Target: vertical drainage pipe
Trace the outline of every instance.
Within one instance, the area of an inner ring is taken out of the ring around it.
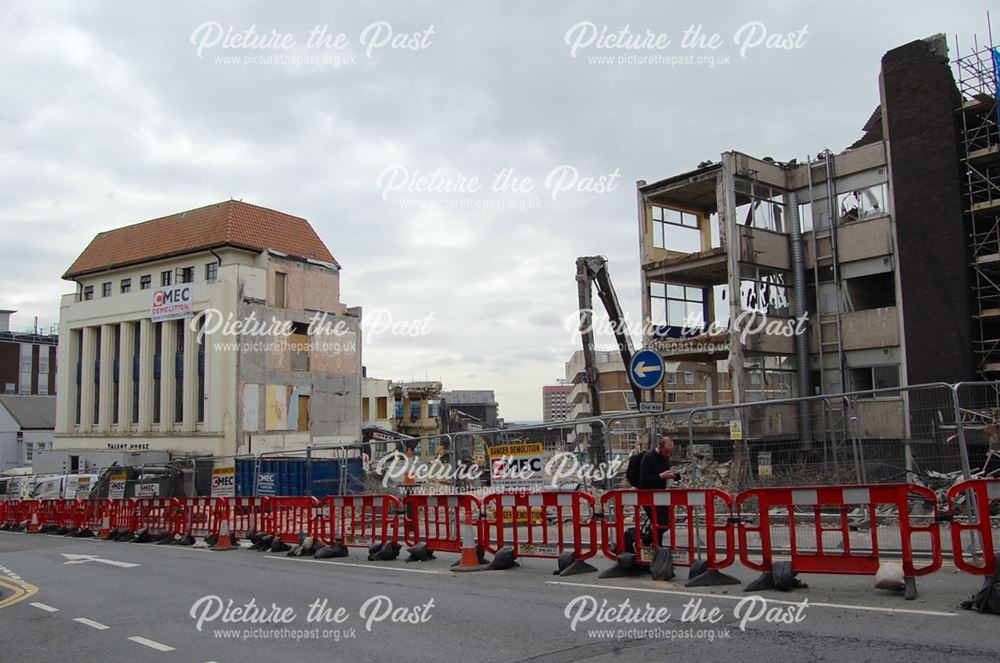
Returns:
[[[801,318],[807,310],[806,283],[802,234],[797,193],[791,190],[787,195],[788,216],[791,236],[791,255],[792,259],[795,312]],[[798,394],[799,400],[798,406],[799,428],[803,450],[812,449],[813,435],[810,413],[810,401],[805,400],[810,394],[810,366],[808,325],[805,325],[802,333],[796,334],[795,343],[797,359]]]

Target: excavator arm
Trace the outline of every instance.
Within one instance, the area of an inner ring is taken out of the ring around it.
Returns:
[[[585,377],[591,401],[591,414],[596,417],[602,414],[599,396],[599,374],[596,364],[595,342],[593,330],[593,292],[594,286],[609,318],[626,371],[631,364],[634,348],[626,326],[625,318],[609,275],[607,261],[603,255],[577,258],[577,279],[580,316],[580,329],[585,369]],[[606,460],[604,432],[600,423],[591,423],[590,450],[591,462],[598,466]],[[631,387],[636,403],[642,402],[641,391],[633,383]]]

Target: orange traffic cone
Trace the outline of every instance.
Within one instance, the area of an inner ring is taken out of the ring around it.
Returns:
[[[236,546],[233,545],[232,540],[228,517],[224,517],[221,523],[218,541],[211,548],[211,550],[218,551],[225,551],[234,549]]]
[[[466,511],[466,522],[462,526],[462,545],[460,559],[452,568],[456,571],[476,571],[481,570],[484,566],[484,560],[478,547],[478,543],[476,533],[476,526],[472,524],[471,511]]]
[[[31,519],[27,531],[29,533],[37,533],[39,529],[39,525],[37,513],[32,513]]]
[[[102,518],[102,522],[98,537],[105,539],[110,536],[111,527],[110,526],[110,518],[107,512],[105,511]]]

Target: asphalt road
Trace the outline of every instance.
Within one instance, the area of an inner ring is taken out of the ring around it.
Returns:
[[[1000,651],[1000,617],[961,611],[955,606],[979,586],[979,580],[949,568],[917,581],[920,595],[915,602],[874,588],[872,577],[803,576],[811,587],[788,593],[764,592],[751,604],[740,586],[685,589],[681,580],[654,583],[648,576],[600,580],[593,574],[553,577],[554,560],[530,559],[520,568],[505,571],[459,574],[450,571],[451,554],[426,563],[367,562],[361,550],[342,560],[322,561],[241,550],[226,552],[0,532],[0,661],[116,661],[137,660],[241,662],[287,660],[344,661],[612,661],[681,660],[697,662],[746,660],[903,661],[996,661]],[[598,606],[619,606],[627,599],[632,621],[597,621]],[[705,622],[685,618],[684,607],[699,600]],[[309,606],[324,600],[330,622],[317,622]],[[252,600],[261,611],[239,614],[225,609],[230,599],[237,608]],[[756,575],[738,567],[733,573],[746,582]],[[768,623],[764,614],[793,623]]]

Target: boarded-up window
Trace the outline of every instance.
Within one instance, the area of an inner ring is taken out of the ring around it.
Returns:
[[[366,421],[370,419],[370,399],[367,397],[362,397],[362,420]]]
[[[309,431],[309,407],[310,397],[307,395],[298,395],[298,410],[297,431]]]
[[[388,419],[387,409],[387,405],[388,397],[377,397],[377,419]]]
[[[286,273],[276,272],[274,282],[274,306],[280,308],[284,308],[286,304],[285,290],[286,286]]]
[[[303,323],[295,323],[293,326],[293,332],[290,337],[290,349],[291,355],[290,360],[291,370],[298,372],[306,372],[310,370],[309,353],[309,337],[307,333],[307,325]]]

